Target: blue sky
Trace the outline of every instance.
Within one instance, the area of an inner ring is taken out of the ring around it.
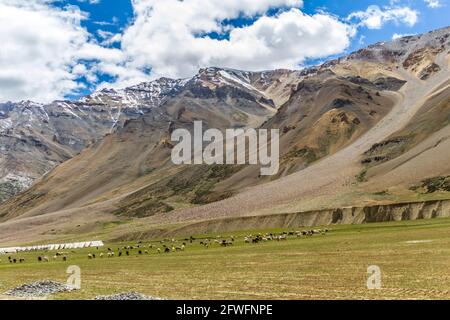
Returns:
[[[192,76],[199,68],[211,65],[249,70],[260,70],[278,68],[300,68],[342,55],[379,41],[391,40],[394,35],[416,34],[447,26],[450,8],[447,0],[386,0],[382,1],[364,0],[353,1],[347,0],[187,0],[28,0],[27,4],[12,0],[0,0],[0,41],[6,44],[0,53],[0,101],[29,99],[41,101],[49,101],[60,98],[75,98],[105,87],[119,88],[165,76],[177,78]]]
[[[125,28],[133,22],[133,10],[131,0],[101,0],[97,3],[93,2],[76,0],[65,0],[55,4],[56,7],[64,8],[68,4],[78,6],[83,11],[89,13],[89,18],[81,22],[81,25],[87,28],[90,33],[96,36],[99,41],[103,39],[96,33],[99,31],[106,31],[114,33],[122,32]]]

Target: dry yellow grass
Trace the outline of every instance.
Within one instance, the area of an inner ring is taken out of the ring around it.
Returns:
[[[111,294],[126,291],[138,291],[148,295],[171,299],[450,299],[450,277],[447,270],[450,265],[450,218],[348,226],[336,226],[327,234],[304,238],[291,237],[286,241],[277,241],[254,244],[245,244],[242,237],[250,232],[234,233],[237,238],[233,246],[224,248],[216,244],[206,250],[197,240],[193,245],[188,243],[185,251],[158,255],[155,248],[147,255],[139,255],[136,248],[129,256],[88,260],[87,252],[106,252],[107,246],[116,249],[125,243],[108,243],[102,250],[85,249],[69,254],[69,262],[53,261],[46,263],[38,263],[36,258],[40,253],[22,254],[28,261],[24,264],[8,264],[4,255],[0,267],[0,293],[24,283],[46,279],[67,281],[66,268],[70,265],[80,265],[82,274],[82,290],[55,295],[49,299],[89,299],[101,294]],[[382,274],[382,290],[370,290],[366,289],[367,269],[371,265],[380,266]],[[264,232],[279,232],[282,230],[265,230]],[[222,234],[221,239],[231,235]]]

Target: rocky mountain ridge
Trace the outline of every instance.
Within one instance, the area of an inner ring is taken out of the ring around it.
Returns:
[[[267,109],[273,109],[277,106],[273,99],[279,102],[279,97],[273,92],[266,94],[264,90],[272,90],[271,85],[284,88],[282,76],[295,73],[287,70],[272,72],[253,73],[221,68],[201,69],[197,75],[188,79],[176,79],[162,78],[123,89],[104,89],[74,101],[55,101],[49,104],[42,104],[28,101],[0,103],[0,202],[27,188],[38,178],[59,164],[72,157],[86,147],[122,126],[129,120],[137,119],[164,103],[171,97],[175,97],[188,89],[195,93],[199,99],[207,98],[222,99],[231,93],[245,95]]]

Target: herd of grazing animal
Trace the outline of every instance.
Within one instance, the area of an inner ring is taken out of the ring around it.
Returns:
[[[173,243],[169,246],[164,243],[169,240],[164,240],[160,241],[163,247],[155,247],[155,245],[151,244],[146,245],[141,242],[139,244],[132,246],[130,245],[117,248],[117,254],[112,248],[108,248],[106,253],[102,252],[98,254],[98,258],[102,258],[106,257],[111,258],[117,256],[117,257],[128,256],[138,255],[146,255],[150,254],[152,249],[156,249],[156,253],[166,252],[165,253],[180,251],[184,251],[188,243],[184,242],[180,245],[178,245],[176,240],[173,239],[169,241]],[[88,259],[96,259],[97,255],[94,253],[88,253]]]
[[[25,259],[23,258],[19,258],[19,259],[11,257],[12,256],[8,256],[8,259],[9,263],[13,264],[18,263],[24,263],[25,261]],[[1,263],[1,259],[0,261]]]
[[[301,237],[312,236],[318,234],[324,235],[330,231],[327,229],[316,229],[312,230],[292,231],[286,232],[282,232],[277,234],[275,233],[269,233],[253,235],[248,235],[244,237],[244,243],[256,243],[270,241],[281,241],[286,240],[290,237],[297,237],[297,238]]]
[[[119,247],[115,250],[111,248],[107,248],[107,252],[98,252],[100,247],[96,247],[97,253],[90,252],[86,255],[89,260],[103,257],[111,258],[115,257],[148,255],[153,252],[158,254],[175,252],[180,251],[185,251],[187,246],[192,244],[197,243],[206,248],[214,246],[226,247],[234,245],[235,241],[238,238],[232,235],[227,237],[218,236],[214,239],[208,238],[197,239],[192,237],[182,240],[168,239],[160,240],[158,245],[150,244],[143,244],[141,240],[137,245],[130,245]],[[290,238],[310,237],[314,235],[324,235],[328,233],[329,229],[310,229],[312,230],[293,231],[277,233],[252,234],[244,236],[243,240],[245,244],[256,244],[261,242],[274,241],[284,241]],[[53,256],[53,260],[58,260],[67,261],[69,254],[66,252],[58,252]],[[14,258],[10,255],[7,260],[12,264],[25,262],[25,258]],[[46,255],[36,257],[39,262],[50,262],[50,258]],[[72,253],[76,253],[74,250]]]

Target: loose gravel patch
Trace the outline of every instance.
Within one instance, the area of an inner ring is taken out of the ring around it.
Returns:
[[[137,292],[128,292],[124,293],[121,293],[113,295],[105,296],[99,296],[95,297],[95,300],[162,300],[161,298],[148,296],[142,294]]]
[[[66,284],[61,283],[49,280],[43,280],[45,281],[40,281],[32,283],[26,284],[20,286],[10,290],[5,293],[6,295],[20,297],[44,297],[53,294],[62,292],[66,292],[70,291],[75,290],[75,288]]]

